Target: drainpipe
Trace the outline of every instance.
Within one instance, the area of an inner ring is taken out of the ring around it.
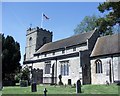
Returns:
[[[57,58],[55,59],[56,61],[56,77],[55,75],[56,79],[56,81],[55,79],[57,85]]]
[[[112,69],[111,64],[111,60],[109,60],[109,75],[110,85],[112,82],[112,72],[110,71],[112,71],[111,67]]]
[[[84,72],[83,74],[84,69],[83,71],[84,67],[83,62],[81,58],[83,55],[82,56],[82,51],[79,51],[79,57],[80,63],[79,67],[81,70],[81,72],[79,72],[79,79],[81,76],[82,80],[81,78],[82,82],[83,85],[84,83]],[[81,73],[81,74],[80,75],[80,73]]]
[[[112,77],[113,80],[113,84],[114,82],[114,72],[113,61],[113,56],[111,56],[111,61],[112,59],[111,63],[112,61],[112,75],[113,79]]]
[[[33,61],[32,63],[31,71],[32,77],[32,84],[34,80],[33,79]]]

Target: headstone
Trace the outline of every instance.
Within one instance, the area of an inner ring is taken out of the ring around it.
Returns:
[[[110,82],[106,81],[106,85],[109,85],[109,83]]]
[[[81,93],[81,81],[79,79],[76,84],[76,93]]]
[[[31,91],[33,92],[37,92],[37,87],[35,82],[34,81],[31,85]]]
[[[47,89],[45,87],[44,92],[44,96],[47,96]]]
[[[68,85],[71,85],[71,79],[68,79]]]
[[[59,85],[63,85],[62,79],[62,75],[59,75]]]

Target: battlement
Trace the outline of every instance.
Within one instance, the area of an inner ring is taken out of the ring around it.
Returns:
[[[35,28],[31,28],[27,29],[26,36],[26,46],[25,51],[26,49],[25,55],[26,53],[25,58],[25,60],[31,60],[29,59],[33,58],[33,54],[40,48],[45,44],[51,42],[52,42],[52,38],[53,34],[51,33],[54,33],[50,31],[42,28],[36,27]]]
[[[25,35],[28,35],[34,32],[46,32],[51,33],[51,36],[53,32],[42,28],[37,27],[35,28],[31,28],[27,29],[27,34]]]

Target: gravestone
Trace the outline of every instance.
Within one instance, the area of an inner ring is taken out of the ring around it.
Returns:
[[[34,67],[33,71],[33,75],[32,76],[33,82],[36,82],[38,84],[42,84],[43,82],[43,70],[41,69],[37,69],[39,68],[35,69]]]
[[[34,81],[31,85],[31,91],[33,92],[37,92],[37,86],[35,82]]]
[[[76,87],[76,93],[81,93],[81,81],[79,80],[77,80]]]
[[[45,87],[44,92],[44,96],[47,96],[47,89]]]
[[[71,79],[68,79],[68,85],[71,85]]]
[[[59,75],[59,85],[63,85],[62,79],[62,75]]]

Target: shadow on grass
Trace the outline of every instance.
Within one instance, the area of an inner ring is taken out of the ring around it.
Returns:
[[[47,96],[120,96],[117,94],[103,94],[105,95],[101,94],[47,94]],[[18,94],[20,95],[16,94],[4,94],[1,96],[44,96],[44,94]]]

